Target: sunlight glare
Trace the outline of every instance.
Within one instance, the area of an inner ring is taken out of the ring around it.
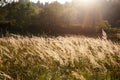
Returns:
[[[61,3],[70,2],[73,0],[39,0],[39,1],[43,3],[47,2],[52,3],[50,2],[57,1]],[[38,0],[30,0],[31,1],[36,3]]]
[[[90,6],[97,4],[97,0],[81,0],[83,4],[83,5]]]

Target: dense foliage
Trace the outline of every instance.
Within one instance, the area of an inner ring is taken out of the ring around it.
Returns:
[[[93,7],[89,8],[87,7],[85,8],[80,2],[76,2],[80,0],[73,0],[73,1],[69,3],[61,4],[59,2],[47,3],[43,4],[39,1],[36,3],[29,2],[29,0],[23,1],[25,0],[20,0],[19,2],[15,2],[14,0],[10,2],[7,2],[7,0],[4,0],[0,1],[0,26],[5,28],[2,31],[1,29],[1,33],[5,32],[6,30],[10,32],[17,33],[45,33],[53,34],[56,33],[89,33],[99,32],[99,28],[100,29],[104,27],[106,28],[110,27],[110,24],[115,27],[119,27],[120,23],[120,15],[119,17],[120,11],[120,1],[116,0],[117,1],[109,0],[100,0],[99,5],[98,4]]]

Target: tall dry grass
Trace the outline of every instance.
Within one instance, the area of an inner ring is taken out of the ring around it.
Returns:
[[[3,80],[53,80],[120,80],[120,76],[119,78],[120,72],[120,44],[112,42],[113,41],[108,40],[89,38],[82,36],[76,36],[56,37],[37,37],[33,36],[32,38],[19,36],[14,37],[10,36],[12,37],[8,37],[0,38],[0,79]]]

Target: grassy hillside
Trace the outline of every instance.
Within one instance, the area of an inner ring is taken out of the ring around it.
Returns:
[[[113,41],[99,39],[89,38],[82,36],[76,36],[56,37],[34,37],[30,38],[26,37],[17,36],[15,37],[10,37],[0,38],[0,80],[120,80],[120,44],[116,43],[111,42]]]

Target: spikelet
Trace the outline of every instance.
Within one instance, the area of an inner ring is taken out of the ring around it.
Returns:
[[[107,40],[107,34],[102,28],[102,38],[103,40]]]

